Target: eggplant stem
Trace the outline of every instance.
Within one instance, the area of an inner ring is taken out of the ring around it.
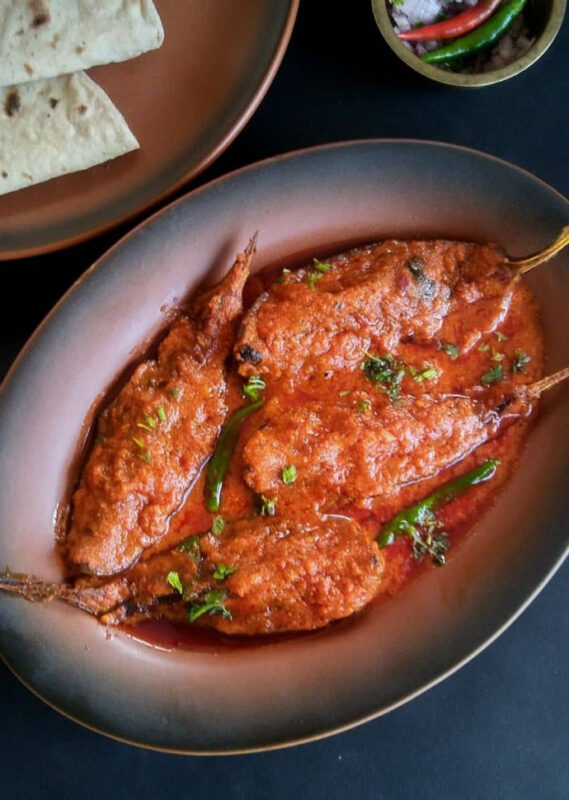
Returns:
[[[505,262],[515,268],[518,276],[525,274],[534,268],[548,261],[552,258],[569,244],[569,225],[563,227],[556,239],[549,246],[535,254],[524,258],[512,258],[506,257]]]
[[[0,590],[19,595],[33,602],[42,602],[49,601],[56,597],[69,601],[73,591],[69,585],[44,582],[32,576],[16,573],[12,573],[7,570],[0,574]]]
[[[533,396],[536,397],[540,396],[543,392],[548,390],[569,377],[569,367],[565,367],[565,368],[534,383],[528,386],[529,393]]]

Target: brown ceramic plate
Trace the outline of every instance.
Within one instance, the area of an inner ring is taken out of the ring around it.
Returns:
[[[371,141],[311,149],[251,166],[193,192],[151,218],[112,249],[67,294],[29,342],[4,383],[0,396],[0,565],[58,580],[61,571],[54,556],[53,515],[66,486],[67,472],[83,422],[94,399],[132,359],[133,349],[164,326],[164,310],[201,282],[219,276],[255,230],[260,230],[256,268],[307,252],[323,256],[348,245],[390,237],[451,237],[500,242],[513,255],[527,254],[547,244],[569,219],[569,203],[552,189],[524,171],[489,156],[453,146],[403,141]],[[37,607],[11,596],[0,596],[0,649],[7,664],[35,692],[60,711],[101,732],[142,745],[176,752],[221,753],[277,747],[338,731],[396,707],[448,675],[496,637],[527,605],[560,564],[569,549],[569,504],[565,478],[569,469],[569,392],[560,387],[549,394],[513,482],[469,538],[454,550],[445,569],[429,571],[402,594],[328,631],[268,645],[218,652],[159,651],[116,632],[109,638],[92,617],[59,602]],[[543,308],[550,370],[569,364],[569,253],[565,253],[528,277]]]
[[[299,0],[240,0],[236,2],[201,0],[157,0],[156,4],[164,25],[165,39],[162,48],[130,61],[90,69],[88,74],[103,87],[125,117],[140,144],[140,150],[99,166],[0,197],[0,260],[17,258],[51,251],[87,239],[150,208],[203,170],[228,146],[253,114],[275,75],[291,35]]]

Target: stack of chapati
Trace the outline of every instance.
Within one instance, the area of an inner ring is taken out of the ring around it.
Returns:
[[[0,195],[59,176],[88,168],[137,149],[139,145],[121,114],[103,90],[82,71],[92,66],[130,59],[160,46],[163,40],[163,27],[152,0],[0,0]]]

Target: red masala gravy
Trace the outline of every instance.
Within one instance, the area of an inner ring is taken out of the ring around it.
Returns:
[[[495,502],[514,471],[521,456],[533,417],[517,421],[495,439],[481,446],[461,461],[430,479],[404,487],[386,502],[375,500],[365,502],[365,507],[341,509],[341,513],[353,517],[373,538],[398,511],[421,500],[442,484],[469,471],[488,458],[499,459],[500,466],[492,480],[477,485],[439,511],[437,515],[449,537],[452,545],[448,556],[451,560],[458,543],[472,528],[476,522]],[[443,361],[445,372],[459,372],[462,385],[479,383],[481,376],[492,367],[491,355],[500,352],[505,365],[511,364],[516,350],[532,355],[522,377],[524,382],[537,381],[543,374],[544,348],[537,304],[526,287],[518,283],[515,288],[510,311],[500,330],[501,337],[489,333],[482,341],[490,346],[482,351],[477,348],[457,362]],[[347,623],[349,619],[334,623],[325,629],[311,632],[250,636],[229,636],[196,625],[175,623],[165,620],[154,620],[123,628],[130,636],[161,648],[217,652],[275,644],[298,637],[327,635]],[[384,550],[385,572],[381,591],[371,606],[402,592],[406,585],[427,570],[436,569],[427,557],[419,562],[413,556],[409,537],[402,537]],[[159,544],[148,550],[144,557],[173,546],[188,536],[210,530],[212,516],[204,507],[204,471],[182,507],[170,520],[169,530]],[[248,437],[247,423],[243,430],[225,482],[220,513],[227,520],[248,516],[253,513],[253,493],[242,480],[242,448]],[[273,267],[249,278],[246,296],[249,302],[278,274],[278,268]],[[243,404],[240,390],[243,380],[234,373],[228,380],[232,409]],[[320,399],[336,400],[337,394],[335,389],[327,399],[324,394]]]

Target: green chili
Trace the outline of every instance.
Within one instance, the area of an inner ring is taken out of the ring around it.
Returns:
[[[377,539],[378,546],[382,547],[392,544],[398,536],[403,535],[408,532],[410,525],[421,524],[427,519],[430,513],[464,493],[468,489],[473,486],[489,479],[493,476],[499,463],[497,460],[487,460],[470,472],[442,486],[422,501],[400,512],[384,527]]]
[[[515,18],[519,15],[528,0],[506,0],[490,19],[468,34],[453,41],[447,45],[429,52],[422,56],[422,60],[427,63],[435,63],[445,62],[471,54],[488,47],[495,43],[508,29]]]
[[[211,511],[219,510],[223,481],[236,445],[242,426],[247,418],[264,404],[264,399],[261,399],[242,407],[236,411],[224,428],[219,438],[213,455],[208,466],[206,482],[206,506]]]

